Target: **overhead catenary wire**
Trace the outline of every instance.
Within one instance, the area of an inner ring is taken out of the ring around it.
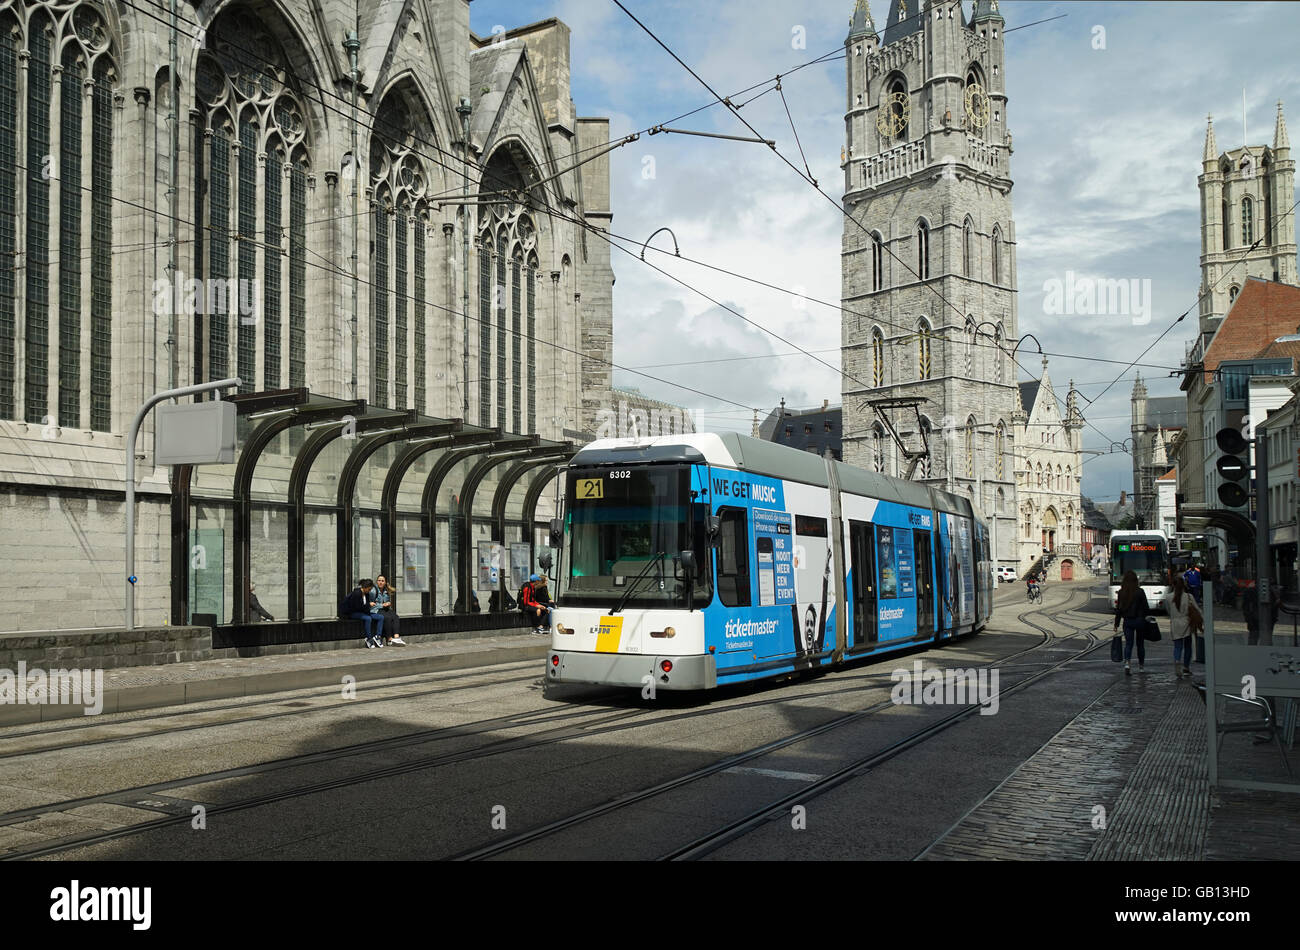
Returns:
[[[731,99],[764,85],[774,84],[764,92],[777,91],[780,86],[781,79],[808,67],[829,61],[836,58],[843,58],[842,47],[838,47],[813,59],[797,65],[782,73],[778,73],[772,79],[763,80],[725,98],[717,98],[716,92],[706,84],[704,84],[706,89],[715,96],[714,101],[702,105],[669,120],[666,122],[674,122],[720,104],[726,105],[733,110],[740,107],[730,101]],[[427,154],[421,153],[417,149],[412,150],[428,161],[459,177],[463,175],[462,169],[467,165],[474,168],[484,175],[483,180],[504,185],[510,184],[487,173],[486,167],[480,163],[468,160],[459,155],[450,152],[412,132],[409,138],[416,143],[426,146],[453,161],[454,165],[440,161]],[[782,288],[770,283],[763,281],[722,268],[689,258],[682,258],[704,267],[712,269],[722,273],[726,273],[743,280],[747,280],[759,285],[768,287],[790,295],[803,296],[807,299],[825,306],[834,308],[844,313],[854,314],[860,316],[870,316],[838,304],[809,297],[787,288]],[[570,154],[564,158],[572,158],[583,152],[601,149],[609,150],[634,139],[639,135],[652,130],[666,123],[659,123],[625,137],[621,143],[598,143]],[[350,101],[346,96],[303,77],[295,73],[294,77],[299,83],[310,87],[318,91],[321,95],[336,99],[342,102]],[[1061,358],[1110,362],[1118,362],[1099,357],[1091,357],[1079,354],[1058,353],[1044,351],[1044,355],[1061,357]],[[908,327],[885,320],[875,319],[878,324],[900,330],[907,336],[915,332],[913,328]],[[890,248],[884,247],[888,254],[913,276],[917,277],[916,272]],[[141,7],[132,0],[122,0],[125,4],[161,22],[165,22],[162,18]],[[255,51],[232,41],[227,37],[223,37],[222,42],[236,49],[256,57]],[[572,171],[576,165],[549,176],[541,182],[526,183],[529,190],[558,176]],[[953,311],[964,318],[961,309],[952,304],[939,290],[931,286],[931,290],[938,294]],[[975,343],[969,345],[992,349],[998,349],[1005,353],[1005,349],[996,343],[980,343],[977,339]],[[810,175],[801,174],[785,157],[781,156],[783,161],[817,188],[820,193],[824,194],[812,179]],[[456,192],[450,191],[443,195],[425,196],[425,200],[435,201],[440,197],[452,197]],[[1173,369],[1162,364],[1141,364],[1146,368]],[[202,28],[197,20],[185,20],[181,18],[189,27]],[[1016,361],[1021,370],[1032,378],[1038,378],[1018,361]],[[235,235],[237,240],[256,241],[252,236]],[[314,219],[312,223],[328,223],[333,218],[322,218]],[[333,216],[338,219],[353,218],[351,214]],[[363,212],[359,212],[357,216],[371,214],[373,209],[368,209]],[[151,0],[155,5],[161,8],[163,0]],[[681,64],[694,76],[700,81],[698,76],[683,63]],[[757,134],[752,125],[745,121],[746,126]],[[683,62],[678,57],[669,50],[670,54],[679,62]],[[914,19],[922,15],[918,13],[906,19]],[[332,110],[340,114],[345,114],[343,109]],[[503,192],[491,192],[487,195],[499,195]],[[853,219],[859,227],[863,227],[860,222]],[[573,222],[582,226],[586,222]],[[638,19],[637,24],[646,29]],[[656,39],[666,50],[666,45]],[[215,230],[209,226],[209,230]],[[623,4],[618,4],[621,8]],[[623,238],[627,240],[633,239]]]
[[[834,50],[829,53],[825,54],[817,59],[801,65],[794,68],[796,69],[789,71],[792,72],[798,69],[804,68],[804,66],[812,65],[818,62],[825,61],[829,57],[838,52],[838,50]],[[716,102],[711,102],[703,106],[698,109],[694,110],[690,113],[684,113],[683,117],[713,106],[719,103],[719,102],[723,102],[733,108],[738,108],[740,107],[728,102],[726,102],[723,100],[719,100]],[[332,91],[324,89],[321,87],[316,87],[321,89],[322,93],[338,98],[338,94],[332,92]],[[1086,359],[1089,357],[1075,357],[1070,354],[1048,354],[1051,355],[1055,355],[1066,356],[1072,358],[1082,358]],[[476,163],[468,162],[467,164],[471,165],[476,168],[482,169],[483,166]],[[749,89],[756,88],[761,85],[772,82],[772,80],[767,80],[763,83],[759,83]],[[601,143],[601,145],[590,147],[593,149],[603,147],[605,147],[605,143]],[[136,4],[132,3],[127,0],[128,5],[141,9],[138,7],[136,7]],[[891,256],[898,260],[897,256],[891,250]],[[776,87],[772,87],[764,91],[774,91]],[[459,161],[461,160],[459,156],[452,156]],[[450,166],[445,165],[441,166],[445,168],[450,168]],[[442,152],[442,154],[446,155],[451,153]],[[567,157],[571,157],[573,155],[579,154],[575,152],[575,153]],[[453,313],[457,313],[459,311],[448,311]],[[900,260],[900,263],[904,263],[904,267],[906,264]],[[632,368],[622,367],[621,368],[630,369]],[[779,83],[779,76],[776,81]],[[1031,373],[1027,375],[1033,376],[1033,374]],[[580,152],[587,150],[579,150]],[[456,171],[459,171],[459,168],[457,168]],[[430,146],[435,148],[437,146]],[[986,345],[984,344],[977,344],[980,345]],[[669,121],[675,121],[674,119]],[[443,151],[440,148],[439,151]],[[954,310],[958,309],[954,307]],[[995,346],[994,344],[989,346]],[[1097,357],[1092,359],[1098,359]],[[1154,365],[1153,363],[1148,365]],[[444,308],[438,308],[441,309],[446,309]],[[1023,365],[1021,368],[1024,369]],[[1029,23],[1025,25],[1030,25]],[[713,91],[710,89],[711,93]],[[441,164],[440,162],[436,164]],[[959,310],[957,312],[961,313]],[[806,177],[810,177],[810,175]],[[433,306],[437,306],[430,304]],[[830,364],[824,364],[829,365]],[[740,94],[735,94],[738,95]],[[788,165],[788,160],[787,163]],[[800,176],[803,177],[805,176]],[[237,238],[238,240],[238,235]]]

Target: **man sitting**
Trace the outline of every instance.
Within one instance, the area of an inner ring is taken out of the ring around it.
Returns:
[[[361,580],[358,587],[351,592],[341,604],[340,615],[345,619],[361,620],[364,624],[366,648],[383,647],[382,634],[385,616],[380,612],[373,598],[373,581],[367,578]]]
[[[528,582],[521,590],[520,607],[536,626],[532,632],[537,635],[545,635],[549,632],[550,624],[550,609],[551,603],[545,591],[546,584],[538,574],[531,574]]]

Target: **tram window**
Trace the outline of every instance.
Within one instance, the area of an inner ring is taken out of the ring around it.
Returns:
[[[717,554],[717,586],[719,599],[723,605],[732,607],[751,606],[747,511],[742,509],[719,509],[721,524]]]

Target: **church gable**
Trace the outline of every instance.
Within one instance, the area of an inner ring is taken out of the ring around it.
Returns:
[[[488,157],[500,146],[509,142],[521,143],[535,165],[539,177],[545,178],[560,170],[550,144],[542,111],[539,90],[526,48],[521,40],[514,39],[492,44],[471,54],[471,91],[475,98],[470,130],[471,143],[481,156]],[[556,178],[545,186],[559,201],[563,201],[562,178]]]

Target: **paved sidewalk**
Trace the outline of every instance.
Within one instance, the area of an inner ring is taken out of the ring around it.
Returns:
[[[1152,861],[1251,860],[1293,860],[1300,855],[1300,794],[1222,790],[1213,795],[1209,789],[1205,707],[1191,680],[1175,680],[1168,638],[1148,651],[1147,673],[1125,676],[1117,665],[1116,682],[967,815],[940,841],[920,857],[924,860],[1135,860]],[[1237,777],[1260,777],[1262,771],[1279,768],[1275,746],[1252,747],[1248,736],[1228,735],[1221,764],[1237,766]],[[1235,639],[1245,634],[1239,612],[1219,612],[1218,638]],[[1106,648],[1093,653],[1087,663],[1110,663]],[[1203,681],[1205,668],[1198,666],[1196,680]]]
[[[538,660],[539,675],[551,639],[524,633],[516,635],[413,641],[410,646],[367,650],[364,646],[325,651],[197,661],[186,663],[119,668],[104,671],[103,713],[113,713],[340,684],[344,675],[356,677],[357,683],[430,672],[500,664],[530,659]],[[84,716],[83,707],[68,705],[22,705],[0,705],[0,726]]]

